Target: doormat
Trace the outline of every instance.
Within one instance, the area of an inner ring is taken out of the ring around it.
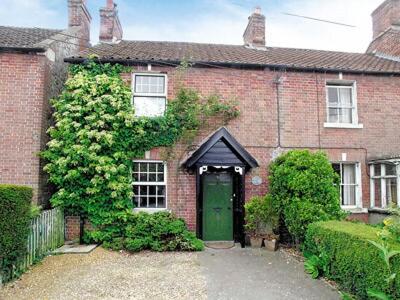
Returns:
[[[204,242],[205,246],[205,247],[213,249],[229,249],[235,247],[235,245],[234,241],[206,241],[208,242]]]

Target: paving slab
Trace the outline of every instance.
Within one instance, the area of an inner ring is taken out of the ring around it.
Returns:
[[[234,248],[221,250],[211,249],[207,248],[204,252],[199,253],[199,260],[202,271],[206,279],[208,299],[229,299],[233,300],[238,299],[244,299],[249,300],[256,299],[275,300],[273,299],[320,300],[333,300],[340,299],[339,292],[322,280],[315,280],[305,273],[303,263],[298,261],[283,251],[272,252],[259,248],[240,248],[240,246],[235,246]]]
[[[54,254],[82,254],[89,253],[95,249],[98,245],[96,244],[83,245],[75,244],[66,244],[61,247],[53,251]]]

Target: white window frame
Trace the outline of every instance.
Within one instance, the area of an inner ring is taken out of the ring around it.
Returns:
[[[340,201],[340,205],[343,210],[347,210],[362,209],[362,182],[361,169],[361,165],[359,162],[343,161],[334,161],[330,163],[333,164],[339,164],[340,166],[340,177],[342,176],[342,165],[354,165],[355,167],[355,177],[356,183],[351,185],[355,186],[355,205],[342,205],[342,178],[340,178]]]
[[[374,163],[370,165],[370,207],[373,209],[379,209],[386,210],[388,207],[388,200],[386,197],[386,179],[396,178],[397,182],[396,181],[397,193],[397,206],[400,207],[400,162],[394,163],[394,162],[389,160],[384,160],[386,161],[381,161]],[[375,207],[375,180],[380,180],[381,200],[381,207]],[[386,175],[386,164],[390,164],[395,163],[396,171],[396,175]],[[375,175],[375,166],[380,164],[381,170],[380,175]]]
[[[324,127],[329,128],[350,128],[348,129],[355,128],[353,129],[359,128],[363,128],[363,124],[358,124],[358,116],[357,93],[357,85],[355,81],[350,81],[340,80],[338,81],[327,81],[325,85],[326,103],[326,122],[324,123]],[[329,109],[335,107],[330,107],[329,102],[329,95],[328,88],[335,88],[339,89],[344,88],[351,89],[352,105],[351,107],[343,107],[345,108],[352,109],[352,123],[348,123],[332,122],[329,121]]]
[[[164,115],[167,108],[168,83],[168,81],[167,74],[160,73],[154,72],[135,72],[133,73],[132,74],[132,87],[131,85],[132,93],[131,103],[133,107],[134,105],[134,98],[137,97],[144,97],[153,98],[151,97],[160,98],[164,98],[165,100],[165,109],[163,115]],[[160,77],[164,77],[164,93],[137,93],[136,90],[136,76]],[[158,117],[156,116],[139,116],[142,117]]]
[[[162,163],[164,166],[164,181],[162,182],[147,182],[133,181],[132,186],[136,186],[145,185],[164,185],[165,187],[165,197],[164,199],[165,203],[165,207],[160,208],[156,208],[152,207],[153,208],[145,207],[136,207],[135,206],[134,211],[138,211],[155,212],[168,210],[168,196],[167,175],[168,177],[167,163],[166,161],[158,160],[133,160],[133,163]]]

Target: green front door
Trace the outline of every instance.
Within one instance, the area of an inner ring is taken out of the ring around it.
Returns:
[[[224,241],[233,240],[233,207],[232,198],[233,192],[232,175],[228,173],[218,173],[214,174],[207,174],[203,175],[203,227],[202,231],[203,240],[208,241]]]

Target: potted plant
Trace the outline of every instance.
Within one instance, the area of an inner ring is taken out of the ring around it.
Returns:
[[[276,249],[279,238],[279,236],[275,235],[274,231],[277,226],[278,222],[278,218],[272,206],[270,197],[268,195],[264,196],[258,196],[251,198],[249,202],[245,204],[245,209],[246,213],[245,218],[246,223],[245,226],[246,232],[250,238],[250,242],[252,247],[260,248],[264,245],[266,245],[268,249]]]

